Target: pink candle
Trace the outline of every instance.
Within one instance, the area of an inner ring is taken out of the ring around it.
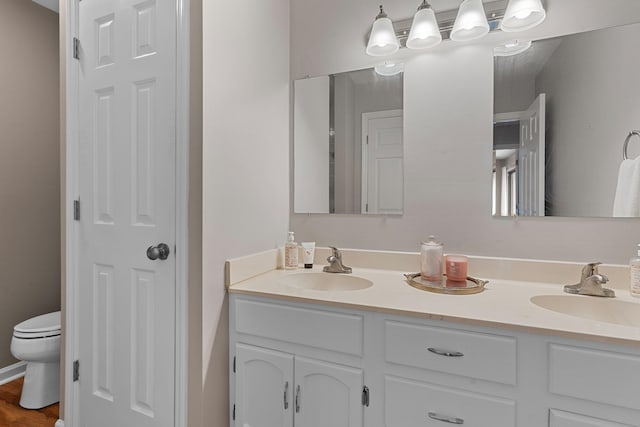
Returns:
[[[466,281],[467,275],[468,264],[468,260],[466,256],[460,255],[447,255],[445,265],[446,263],[446,271],[447,279],[453,281]]]

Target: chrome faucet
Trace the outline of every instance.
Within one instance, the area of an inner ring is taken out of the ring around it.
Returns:
[[[332,254],[327,258],[327,262],[329,262],[329,265],[324,267],[323,270],[324,272],[335,273],[352,273],[352,268],[342,264],[342,253],[335,247],[330,247],[332,250]]]
[[[564,292],[574,294],[604,297],[615,297],[615,292],[611,289],[601,287],[610,280],[604,275],[598,273],[598,265],[602,264],[598,262],[586,264],[582,270],[580,283],[564,286]]]

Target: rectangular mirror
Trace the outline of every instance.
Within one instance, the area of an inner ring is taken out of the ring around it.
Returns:
[[[392,76],[380,76],[372,68],[331,75],[297,80],[294,84],[294,213],[387,214],[403,214],[403,191],[403,73]]]
[[[496,56],[494,62],[494,117],[492,214],[498,216],[630,217],[640,216],[640,182],[627,181],[627,169],[640,168],[629,160],[623,165],[623,146],[629,135],[640,127],[640,51],[640,24],[633,24],[532,42],[524,52],[510,56]],[[640,154],[640,136],[632,136],[628,142],[627,155],[632,160]]]

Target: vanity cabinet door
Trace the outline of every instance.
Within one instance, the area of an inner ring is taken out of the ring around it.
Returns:
[[[363,427],[363,419],[362,393],[363,387],[363,370],[300,357],[295,357],[295,371],[296,385],[294,402],[295,410],[295,427]]]
[[[243,344],[236,344],[235,427],[293,427],[293,373],[294,359],[293,355]]]

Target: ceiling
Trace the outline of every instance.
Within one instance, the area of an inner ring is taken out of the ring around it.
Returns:
[[[494,71],[495,84],[504,87],[517,87],[523,81],[530,81],[536,77],[562,42],[562,38],[551,38],[553,39],[539,40],[535,41],[529,49],[522,53],[517,55],[502,57],[496,57]]]
[[[422,1],[423,0],[414,0],[414,2],[406,1],[387,3],[383,3],[384,9],[393,22],[412,18],[416,12]],[[456,11],[462,2],[462,0],[427,0],[436,14],[443,12]],[[507,0],[483,0],[483,4],[494,3],[504,3],[503,8],[506,8]],[[376,15],[378,11],[377,6],[368,13],[372,14],[371,18],[373,19]]]
[[[59,5],[58,0],[31,0],[34,2],[44,7],[54,11],[59,14]]]

